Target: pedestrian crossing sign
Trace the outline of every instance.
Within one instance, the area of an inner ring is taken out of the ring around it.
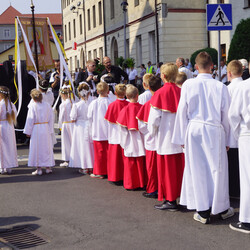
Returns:
[[[208,31],[215,30],[232,30],[232,5],[230,4],[207,4],[207,29]]]

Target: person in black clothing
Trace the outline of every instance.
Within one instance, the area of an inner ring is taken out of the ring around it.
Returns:
[[[122,75],[124,79],[123,83],[125,83],[126,84],[128,80],[128,76],[126,72],[125,72],[120,68],[116,66],[111,65],[111,59],[108,57],[104,57],[103,59],[103,63],[105,67],[106,68],[102,71],[101,76],[102,76],[106,74],[111,74],[114,79],[114,82],[118,84],[119,83],[121,83],[121,77]]]
[[[75,82],[76,87],[78,87],[80,82],[86,82],[89,86],[91,90],[92,95],[96,93],[96,84],[99,83],[100,79],[100,78],[97,72],[95,71],[96,67],[96,62],[93,60],[88,60],[86,63],[86,70],[81,72],[79,72],[78,76]]]

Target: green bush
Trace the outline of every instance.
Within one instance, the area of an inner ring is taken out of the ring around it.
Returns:
[[[122,69],[123,67],[124,61],[125,61],[123,57],[121,56],[117,58],[115,64],[116,65],[121,67]]]
[[[195,61],[196,56],[199,54],[199,53],[204,51],[208,53],[211,57],[214,64],[217,65],[218,63],[218,53],[216,49],[212,48],[203,48],[205,49],[201,49],[194,52],[191,56],[190,61],[194,69]]]
[[[228,54],[228,62],[232,61],[230,60],[240,59],[244,58],[248,60],[250,57],[250,45],[249,47],[250,39],[250,18],[246,18],[248,19],[241,20],[239,24],[237,26],[231,42]]]
[[[127,58],[126,60],[125,58],[124,64],[126,64],[128,68],[134,67],[135,63],[135,62],[134,58]]]

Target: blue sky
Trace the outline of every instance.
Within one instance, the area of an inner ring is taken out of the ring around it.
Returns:
[[[35,8],[35,13],[61,13],[61,0],[33,0],[33,1]],[[31,0],[1,0],[0,9],[0,15],[4,11],[11,5],[20,12],[24,14],[28,14],[31,13],[30,4],[31,6]]]

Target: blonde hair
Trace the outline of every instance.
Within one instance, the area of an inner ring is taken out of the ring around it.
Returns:
[[[115,86],[115,93],[116,93],[118,97],[123,98],[125,97],[126,93],[126,85],[124,84],[120,84],[122,83],[118,84]]]
[[[143,78],[143,82],[147,88],[148,86],[149,88],[149,82],[150,78],[154,75],[150,73],[146,73],[147,74],[144,74]]]
[[[227,66],[227,70],[229,73],[230,71],[232,75],[235,76],[241,76],[243,72],[243,68],[241,62],[237,60],[232,60],[232,62],[231,60]]]
[[[138,89],[133,85],[132,84],[128,84],[127,86],[126,84],[126,97],[129,99],[134,99],[139,93]]]
[[[178,72],[176,79],[176,81],[175,81],[177,84],[181,85],[187,80],[187,76],[185,72]]]
[[[6,119],[10,125],[11,124],[13,123],[16,124],[16,119],[14,110],[13,110],[10,98],[10,94],[9,89],[5,86],[0,86],[0,94],[3,98],[5,102],[6,110]],[[11,111],[8,110],[8,107],[10,103]]]
[[[161,73],[164,75],[165,81],[166,79],[169,83],[170,82],[174,83],[176,79],[176,77],[178,73],[178,67],[173,63],[165,63],[167,64],[163,64],[160,69],[161,69]]]
[[[60,91],[60,95],[64,95],[64,96],[68,98],[66,99],[69,99],[71,103],[71,107],[73,105],[71,96],[72,92],[73,91],[69,88],[68,87],[64,88],[61,88]]]
[[[78,88],[77,90],[78,90],[79,97],[86,99],[84,100],[88,99],[88,97],[90,93],[90,89],[88,84],[86,83],[81,83]]]
[[[107,94],[109,90],[109,86],[108,85],[106,82],[102,82],[98,83],[96,87],[98,94],[102,95]]]
[[[30,93],[31,98],[35,101],[38,102],[40,102],[41,103],[43,98],[42,94],[39,90],[35,89],[32,89]]]

